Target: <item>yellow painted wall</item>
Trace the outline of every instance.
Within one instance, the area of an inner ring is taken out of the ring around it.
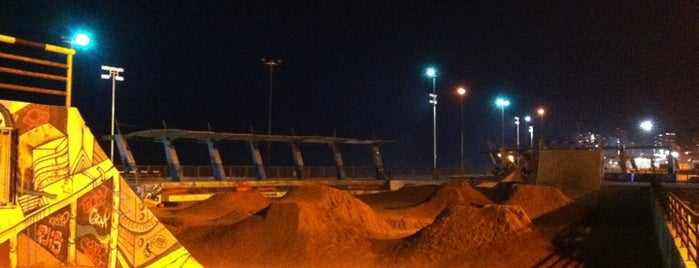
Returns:
[[[145,267],[150,265],[160,267],[201,267],[152,214],[121,177],[98,143],[76,108],[0,100],[0,110],[10,111],[11,119],[3,117],[3,126],[10,126],[17,130],[18,140],[15,146],[17,155],[16,192],[17,202],[0,208],[0,255],[0,267],[69,264],[100,267]],[[46,253],[37,259],[36,251]],[[29,239],[17,239],[24,236]]]

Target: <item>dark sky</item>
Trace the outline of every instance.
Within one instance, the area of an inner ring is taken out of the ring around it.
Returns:
[[[89,49],[79,51],[75,58],[74,106],[78,107],[96,136],[109,133],[111,82],[100,79],[100,65],[123,66],[125,81],[117,84],[117,118],[124,132],[163,127],[206,130],[209,123],[213,131],[267,133],[269,69],[260,58],[283,59],[274,72],[273,115],[273,134],[334,135],[342,137],[392,139],[400,142],[383,146],[387,167],[429,169],[432,159],[432,107],[427,101],[432,81],[424,76],[425,67],[434,66],[440,71],[435,86],[440,98],[437,108],[437,135],[440,167],[457,167],[459,159],[460,105],[454,91],[458,85],[468,85],[470,91],[464,101],[464,119],[467,169],[487,168],[486,142],[500,143],[502,112],[492,104],[497,96],[507,96],[513,104],[505,110],[507,145],[515,145],[514,115],[531,114],[538,105],[547,107],[543,130],[548,140],[569,141],[581,130],[615,136],[615,129],[623,129],[633,136],[641,119],[654,119],[660,132],[676,132],[681,140],[689,140],[699,132],[699,6],[696,1],[664,1],[641,3],[637,1],[545,1],[445,1],[166,1],[50,1],[1,1],[0,6],[0,34],[65,46],[60,39],[81,28],[91,32],[93,43]],[[528,144],[523,126],[521,142]],[[537,135],[541,125],[537,122],[534,129]]]

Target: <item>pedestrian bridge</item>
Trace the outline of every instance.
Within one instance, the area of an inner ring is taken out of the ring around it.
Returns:
[[[172,129],[154,129],[103,137],[103,139],[111,140],[116,144],[123,167],[123,173],[135,179],[139,176],[168,178],[172,181],[180,181],[186,178],[198,178],[207,177],[213,180],[220,181],[232,178],[244,179],[251,178],[262,180],[269,178],[281,178],[302,180],[312,178],[326,178],[347,179],[367,178],[386,179],[387,177],[380,151],[380,145],[396,141],[371,139],[367,140],[334,137],[316,136],[261,135],[250,133],[234,133]],[[153,141],[162,144],[166,166],[139,166],[132,152],[128,141],[134,139]],[[269,167],[265,166],[260,148],[260,143],[288,145],[291,149],[291,157],[294,163],[294,167]],[[195,143],[207,147],[209,166],[183,166],[180,162],[176,145],[182,142]],[[326,145],[331,149],[334,166],[330,169],[326,167],[309,167],[305,165],[301,147],[310,144],[317,144]],[[220,147],[220,143],[238,143],[248,146],[252,162],[252,166],[235,166],[229,165],[223,166]],[[346,146],[364,146],[369,148],[373,162],[373,168],[346,167],[342,150]]]

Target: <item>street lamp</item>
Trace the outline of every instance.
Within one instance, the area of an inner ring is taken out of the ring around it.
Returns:
[[[436,138],[437,140],[436,131],[436,107],[437,103],[436,84],[437,70],[431,67],[426,69],[426,75],[428,78],[432,78],[432,93],[428,96],[430,96],[430,102],[433,106],[433,179],[436,179],[437,161],[437,143]]]
[[[495,102],[496,106],[500,108],[501,109],[502,119],[501,123],[502,123],[501,143],[501,146],[504,147],[504,131],[505,127],[504,120],[504,109],[505,107],[510,105],[510,101],[506,99],[501,98],[497,98]]]
[[[514,122],[516,126],[516,148],[519,149],[520,145],[520,118],[517,116],[514,117]]]
[[[524,118],[524,119],[528,126],[528,131],[530,134],[530,148],[533,147],[533,126],[529,125],[531,121],[531,116],[527,115]]]
[[[537,113],[541,120],[540,132],[541,132],[540,136],[540,140],[544,141],[544,120],[545,110],[543,107],[539,107],[541,108],[538,108]]]
[[[649,120],[645,120],[639,124],[639,127],[646,132],[650,132],[652,131],[654,126],[653,122]]]
[[[114,139],[115,117],[115,81],[123,81],[124,77],[120,76],[119,73],[124,72],[123,68],[107,66],[102,65],[101,69],[108,72],[108,74],[102,74],[101,77],[103,79],[112,79],[112,89],[111,112],[111,129],[110,133],[111,137],[110,144],[110,159],[113,163],[114,145]]]
[[[72,44],[76,44],[80,46],[86,46],[90,43],[90,39],[89,36],[83,33],[79,33],[74,36],[70,43]]]
[[[464,87],[461,87],[457,89],[457,93],[460,97],[460,140],[461,144],[460,151],[460,165],[461,177],[463,180],[464,174],[464,137],[463,116],[463,105],[464,97],[467,91]]]
[[[269,96],[268,107],[268,135],[271,135],[272,121],[272,111],[273,77],[273,73],[274,67],[278,66],[283,61],[276,59],[267,59],[263,58],[262,60],[263,64],[268,65],[270,70],[269,77],[269,91],[268,98]],[[267,158],[267,164],[270,165],[271,151],[271,142],[268,141]]]

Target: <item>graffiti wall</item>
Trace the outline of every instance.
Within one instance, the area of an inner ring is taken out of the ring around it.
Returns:
[[[153,213],[149,210],[145,204],[128,185],[126,181],[121,180],[121,201],[120,205],[121,215],[119,229],[120,252],[136,267],[143,267],[147,266],[158,267],[170,266],[177,267],[190,267],[186,265],[196,262],[167,229],[157,219]]]
[[[71,215],[69,207],[65,207],[27,228],[27,234],[31,237],[41,246],[53,255],[58,260],[63,261],[67,261],[67,255],[68,241],[70,234],[69,222]]]
[[[107,267],[109,256],[109,246],[111,223],[111,217],[113,208],[112,203],[113,198],[112,191],[112,181],[111,179],[77,199],[77,216],[76,245],[78,250],[89,258],[93,265],[100,267]]]
[[[96,267],[143,267],[152,265],[160,267],[174,266],[201,267],[166,229],[161,225],[129,187],[103,151],[76,108],[0,100],[1,124],[6,127],[12,127],[18,136],[16,143],[12,150],[16,150],[16,168],[13,192],[15,202],[0,209],[0,244],[7,245],[7,251],[0,253],[9,255],[7,265],[0,263],[2,267],[47,265],[58,266],[66,264]],[[51,260],[22,257],[32,252],[34,246],[49,252]],[[28,240],[18,239],[20,234],[27,234]]]

